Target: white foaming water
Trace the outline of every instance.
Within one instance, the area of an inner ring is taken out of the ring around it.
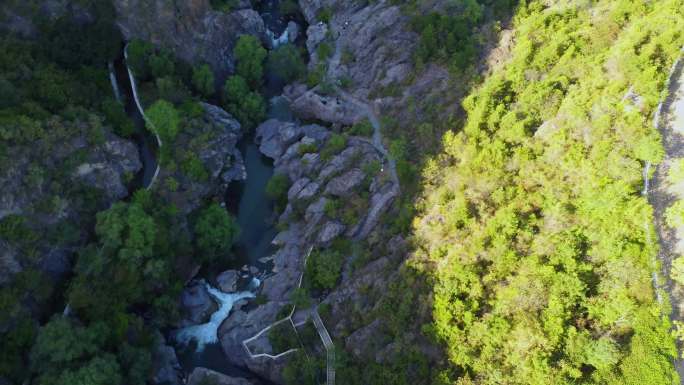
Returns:
[[[235,302],[247,298],[254,298],[255,294],[251,291],[246,291],[229,294],[223,292],[206,283],[205,284],[208,292],[212,298],[216,301],[219,306],[218,310],[211,315],[209,322],[202,324],[189,326],[178,330],[173,333],[173,337],[178,344],[187,345],[194,339],[197,343],[196,351],[200,352],[204,350],[205,345],[218,342],[218,329],[222,323],[228,316]],[[256,290],[260,285],[260,280],[254,277],[247,288],[250,290]]]
[[[283,33],[278,37],[276,37],[274,33],[269,29],[268,28],[267,33],[267,34],[271,40],[271,45],[272,49],[275,49],[282,45],[287,44],[289,41],[289,34],[288,29],[285,29]]]

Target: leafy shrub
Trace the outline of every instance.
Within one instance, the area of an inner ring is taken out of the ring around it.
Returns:
[[[208,180],[209,176],[208,172],[205,167],[203,163],[195,153],[189,153],[184,161],[183,160],[182,166],[183,172],[195,181],[204,182]]]
[[[325,42],[321,42],[316,49],[316,53],[318,58],[320,61],[324,61],[328,59],[333,53],[333,48],[329,43]]]
[[[343,262],[343,255],[341,252],[329,249],[323,251],[317,250],[312,251],[307,261],[305,272],[308,284],[313,289],[321,290],[326,289],[331,289],[335,287],[340,276]]]
[[[36,242],[38,235],[33,230],[28,227],[25,217],[14,214],[6,216],[0,220],[0,238],[13,243],[27,243]]]
[[[229,12],[237,8],[239,4],[239,0],[210,0],[210,3],[213,9],[218,11],[225,12]]]
[[[344,135],[335,133],[331,135],[328,141],[324,147],[321,151],[321,159],[325,160],[329,160],[335,155],[342,151],[346,147],[347,143],[347,137]]]
[[[238,40],[233,50],[233,52],[236,62],[236,74],[245,79],[252,89],[258,88],[261,84],[263,76],[263,62],[267,55],[267,51],[262,46],[259,40],[255,36],[249,35],[241,35]]]
[[[280,46],[276,49],[269,52],[268,61],[268,68],[280,78],[289,83],[302,77],[303,77],[306,72],[306,66],[303,61],[301,52],[297,47],[291,44],[286,44]]]
[[[356,123],[350,127],[348,131],[350,135],[364,136],[368,137],[372,136],[373,132],[373,127],[371,123],[368,119],[365,119]]]
[[[267,196],[275,202],[277,211],[282,211],[287,203],[287,194],[290,187],[290,181],[289,177],[285,174],[274,174],[269,180],[266,186],[266,192]]]
[[[210,67],[206,64],[201,64],[203,65],[198,66],[193,69],[192,82],[195,90],[203,96],[207,98],[211,97],[214,93],[215,89],[214,79],[214,75]]]
[[[234,218],[223,208],[217,204],[213,203],[199,213],[199,217],[194,227],[194,231],[198,248],[201,254],[200,258],[205,261],[210,261],[223,256],[229,252],[234,242],[238,238],[240,231],[239,227]]]
[[[123,105],[112,98],[109,98],[102,102],[102,106],[101,108],[106,120],[112,127],[116,134],[123,137],[129,137],[135,132],[135,127],[123,108]]]
[[[303,143],[298,146],[297,150],[299,155],[303,155],[309,153],[314,153],[317,151],[317,147],[315,143]]]
[[[227,110],[239,120],[244,129],[250,130],[263,120],[266,114],[266,106],[262,96],[256,92],[250,91],[246,81],[243,77],[235,75],[228,78],[223,89],[223,98],[224,104]]]
[[[147,128],[156,133],[161,137],[163,141],[173,141],[178,133],[178,129],[180,121],[180,117],[178,112],[172,104],[164,100],[158,100],[145,112],[151,124]]]
[[[325,23],[329,23],[332,16],[332,12],[331,8],[327,7],[323,7],[325,8],[320,9],[317,15],[317,19],[322,22]]]

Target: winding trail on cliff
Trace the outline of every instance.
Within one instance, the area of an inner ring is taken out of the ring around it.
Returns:
[[[396,194],[400,195],[400,185],[398,175],[396,169],[396,162],[390,155],[383,142],[382,129],[380,121],[374,107],[370,102],[363,100],[340,88],[337,82],[332,82],[335,86],[335,90],[343,100],[356,106],[365,113],[373,128],[373,134],[371,143],[377,151],[387,159],[391,177],[396,189]],[[328,64],[328,76],[337,73],[337,69],[340,65],[343,47],[343,41],[342,34],[337,31],[338,37],[335,43],[335,50]]]
[[[653,123],[656,129],[660,132],[665,153],[663,160],[657,167],[652,179],[649,184],[650,162],[646,162],[644,169],[644,188],[642,192],[654,209],[654,222],[659,244],[658,258],[662,264],[661,269],[665,279],[664,285],[659,284],[657,273],[654,268],[653,277],[653,282],[659,302],[662,300],[659,291],[664,290],[669,297],[672,304],[672,311],[669,318],[673,321],[684,321],[684,294],[671,278],[672,261],[676,258],[684,254],[684,240],[682,236],[684,229],[673,229],[667,225],[665,217],[667,208],[679,200],[684,199],[684,190],[681,185],[673,185],[667,178],[671,166],[679,159],[684,158],[684,61],[681,57],[673,64],[667,84],[667,96],[656,109]],[[678,356],[674,364],[684,385],[684,361]],[[650,224],[646,223],[646,234],[650,237]],[[680,52],[684,55],[684,46]],[[681,343],[677,351],[681,352]]]

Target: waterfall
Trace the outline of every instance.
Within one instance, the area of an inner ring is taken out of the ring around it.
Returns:
[[[239,292],[230,294],[225,293],[217,289],[205,282],[205,286],[211,297],[216,301],[219,306],[218,310],[212,314],[209,321],[203,324],[193,325],[177,330],[173,332],[173,337],[175,341],[182,345],[187,345],[194,339],[197,343],[197,352],[203,351],[206,345],[218,342],[218,329],[223,322],[228,316],[234,304],[241,299],[254,298],[256,293],[252,292],[257,289],[261,283],[259,279],[253,278],[248,287],[248,291]]]
[[[289,29],[286,28],[283,32],[279,37],[276,37],[275,33],[269,29],[268,28],[266,32],[268,36],[271,40],[271,49],[275,49],[282,45],[287,44],[289,41]]]
[[[113,90],[116,99],[119,103],[123,103],[122,100],[121,95],[116,78],[115,76],[113,63],[111,61],[108,63],[109,73],[109,77]]]

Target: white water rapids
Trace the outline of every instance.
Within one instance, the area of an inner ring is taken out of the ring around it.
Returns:
[[[180,345],[187,345],[194,340],[197,344],[196,350],[199,352],[203,351],[206,345],[218,342],[218,329],[223,322],[228,316],[234,304],[241,299],[252,298],[256,297],[253,291],[260,287],[260,280],[254,277],[248,286],[248,291],[239,292],[228,294],[217,289],[205,282],[205,286],[209,294],[219,306],[218,310],[212,314],[209,321],[203,324],[193,325],[173,331],[173,337]]]

